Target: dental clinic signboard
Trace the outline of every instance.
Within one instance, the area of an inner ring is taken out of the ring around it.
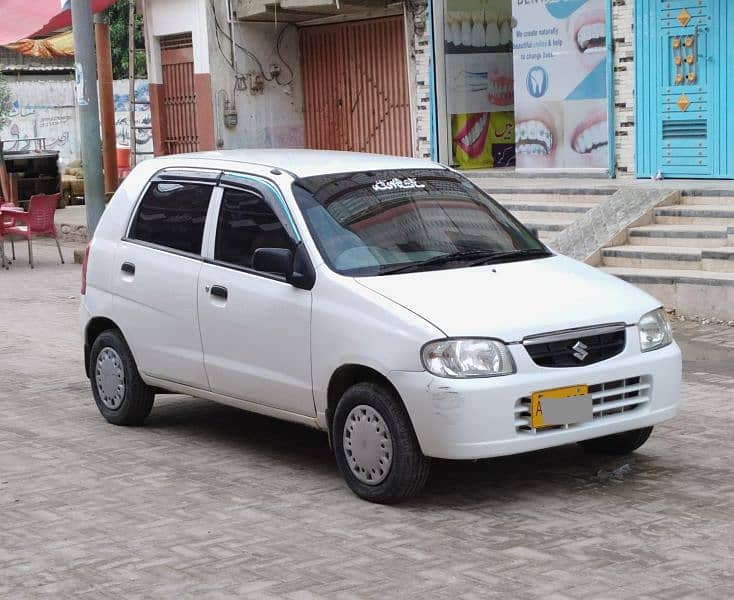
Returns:
[[[513,0],[513,46],[516,167],[522,169],[586,169],[607,168],[609,161],[607,79],[606,0]]]

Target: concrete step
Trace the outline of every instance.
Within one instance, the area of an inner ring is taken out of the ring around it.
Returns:
[[[654,212],[655,222],[661,224],[686,224],[715,225],[729,225],[734,226],[734,202],[730,205],[698,204],[688,204],[662,207],[656,208]]]
[[[706,226],[690,224],[657,224],[646,226],[636,227],[629,229],[629,244],[641,246],[666,246],[704,248],[720,247],[729,245],[726,226]]]
[[[702,269],[706,271],[717,271],[721,272],[734,273],[734,246],[726,246],[726,247],[706,249],[702,249]]]
[[[550,212],[540,212],[520,210],[521,211],[511,210],[512,214],[523,223],[531,223],[531,222],[543,224],[562,224],[564,228],[577,219],[579,215],[572,213]]]
[[[597,206],[596,202],[575,202],[563,203],[559,202],[518,198],[514,198],[510,200],[501,202],[504,207],[511,211],[529,211],[541,213],[568,213],[580,215]]]
[[[712,193],[699,195],[695,193],[684,193],[681,197],[682,204],[689,205],[717,205],[734,206],[734,194],[730,191],[726,191],[716,194]]]
[[[683,314],[708,316],[726,319],[734,319],[734,272],[729,272],[623,267],[606,267],[600,267],[603,271],[621,278],[643,289],[662,302],[664,306],[676,309]]]
[[[656,246],[627,245],[623,246],[609,247],[602,250],[602,261],[604,266],[612,267],[653,268],[687,270],[702,269],[701,248]]]
[[[508,203],[515,203],[530,204],[541,203],[545,204],[550,203],[563,204],[589,204],[594,206],[606,200],[611,194],[606,193],[600,194],[593,194],[581,193],[577,194],[526,190],[521,190],[505,192],[493,192],[492,190],[483,188],[489,195],[497,201],[503,204]]]
[[[567,227],[568,223],[560,222],[552,222],[542,221],[535,219],[529,221],[521,219],[517,219],[528,228],[537,230],[540,236],[546,236],[552,234],[552,237]]]

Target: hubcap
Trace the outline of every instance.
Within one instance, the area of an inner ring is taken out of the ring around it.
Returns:
[[[391,436],[383,418],[374,408],[366,405],[359,405],[352,409],[347,417],[343,433],[343,446],[345,455],[351,471],[360,481],[369,485],[376,485],[382,482],[389,473],[393,456],[393,446]]]
[[[113,348],[105,347],[99,354],[96,362],[95,371],[95,376],[98,394],[101,400],[106,407],[114,410],[119,408],[124,398],[125,392],[125,379],[122,361],[119,355]]]

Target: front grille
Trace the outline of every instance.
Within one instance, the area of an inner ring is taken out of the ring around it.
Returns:
[[[651,387],[650,378],[646,376],[638,376],[589,386],[589,393],[592,397],[593,409],[593,421],[602,420],[611,416],[636,410],[643,406],[650,401],[651,393]],[[515,404],[514,418],[516,433],[538,435],[554,430],[575,428],[578,424],[554,426],[537,429],[530,427],[530,397],[522,397]]]
[[[626,343],[626,332],[624,324],[614,324],[591,328],[572,330],[530,337],[523,340],[523,345],[534,362],[539,366],[560,368],[584,366],[594,364],[613,357],[619,354],[624,350]]]

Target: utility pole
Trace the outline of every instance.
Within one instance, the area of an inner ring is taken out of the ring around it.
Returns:
[[[94,42],[91,0],[71,0],[73,36],[75,51],[76,90],[81,140],[81,148],[84,176],[84,188],[88,237],[91,239],[105,207],[103,175],[101,153],[100,123],[98,103],[96,64],[96,56]]]
[[[112,193],[118,188],[118,177],[116,151],[116,133],[114,107],[113,79],[109,25],[103,13],[99,13],[94,16],[94,25],[97,54],[97,67],[100,102],[100,112],[102,128],[102,155],[104,167],[104,185],[106,194]]]
[[[137,159],[136,155],[137,151],[136,123],[135,77],[135,27],[136,11],[135,0],[129,0],[128,25],[128,51],[129,83],[129,109],[130,153],[130,169],[136,165]]]

